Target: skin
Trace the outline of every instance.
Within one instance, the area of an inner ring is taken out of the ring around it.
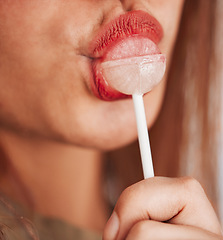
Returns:
[[[143,10],[152,14],[161,24],[164,30],[164,36],[159,45],[161,52],[166,54],[168,61],[167,70],[169,65],[176,37],[184,0],[154,0],[150,1],[142,0],[111,1],[107,0],[75,0],[71,1],[45,0],[32,1],[28,0],[12,1],[2,0],[0,6],[0,16],[1,20],[0,29],[0,82],[1,86],[0,103],[0,142],[4,160],[9,164],[8,170],[1,179],[0,184],[2,191],[22,203],[30,206],[40,213],[51,216],[56,216],[80,227],[102,231],[108,217],[107,207],[101,188],[103,172],[102,165],[103,151],[110,150],[123,146],[137,138],[133,108],[131,99],[113,102],[105,102],[98,99],[93,95],[89,87],[89,80],[91,76],[90,66],[92,54],[89,49],[90,43],[104,25],[119,15],[132,10]],[[161,83],[153,91],[145,96],[145,105],[149,107],[147,112],[148,126],[152,125],[156,118],[161,106],[165,89],[166,75]],[[141,235],[143,240],[149,234],[145,228],[133,228],[135,222],[126,227],[120,225],[119,231],[124,233],[117,238],[124,239],[130,229],[128,238],[133,239]],[[116,209],[117,214],[128,205],[128,198],[124,197]],[[141,191],[141,184],[127,190],[134,193],[135,189]],[[177,192],[181,187],[176,180],[172,180]],[[139,198],[145,200],[149,197],[142,191]],[[133,214],[130,212],[124,216],[131,221]],[[172,189],[167,183],[166,188],[167,193],[171,193]],[[109,227],[105,227],[105,239],[110,239],[106,232]],[[150,185],[143,184],[143,188],[150,189]],[[158,182],[157,188],[162,187],[163,182]],[[137,208],[137,200],[131,204]],[[153,196],[158,196],[152,187]],[[138,218],[139,223],[145,219]],[[203,212],[208,211],[205,206]]]
[[[119,240],[124,239],[129,240],[142,239],[189,239],[222,239],[221,234],[221,228],[215,213],[200,184],[195,179],[187,177],[176,179],[157,177],[142,181],[126,189],[119,198],[113,213],[105,228],[103,240],[110,240],[115,239]]]

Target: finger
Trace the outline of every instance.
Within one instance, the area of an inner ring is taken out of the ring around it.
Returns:
[[[197,181],[191,178],[182,178],[176,179],[156,177],[142,181],[126,189],[121,195],[117,203],[115,208],[119,221],[119,231],[117,236],[117,240],[124,239],[128,232],[134,224],[140,221],[149,219],[162,222],[165,221],[176,224],[193,226],[201,228],[217,234],[221,231],[219,223],[215,213],[202,188]],[[105,233],[109,232],[105,227]]]
[[[172,224],[159,222],[149,220],[145,220],[135,224],[128,234],[126,238],[126,240],[173,240],[194,240],[198,239],[207,240],[223,240],[222,236],[218,235],[202,229],[190,226]]]

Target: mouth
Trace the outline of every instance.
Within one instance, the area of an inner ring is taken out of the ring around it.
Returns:
[[[91,47],[91,51],[93,55],[92,67],[93,77],[91,81],[91,90],[95,96],[102,100],[111,101],[122,99],[129,98],[130,96],[117,91],[110,86],[108,84],[101,68],[101,64],[107,61],[146,55],[158,54],[161,52],[157,46],[163,36],[163,30],[159,22],[153,17],[147,13],[142,11],[133,11],[128,13],[127,13],[120,16],[109,23],[103,28],[92,42]]]

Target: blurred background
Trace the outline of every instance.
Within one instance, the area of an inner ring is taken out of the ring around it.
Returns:
[[[222,110],[221,119],[221,129],[220,133],[219,150],[219,181],[220,199],[220,214],[222,226],[223,226],[223,26],[222,21],[218,27],[219,31],[218,32],[218,43],[220,47],[219,48],[221,52],[221,54],[219,54],[220,58],[219,60],[222,67],[221,68],[220,77],[222,85],[221,104],[221,112]],[[223,1],[222,0],[218,0],[219,7],[218,9],[222,9],[223,5]],[[219,10],[219,16],[223,17],[222,16]]]

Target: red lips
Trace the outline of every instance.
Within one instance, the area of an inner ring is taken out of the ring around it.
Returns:
[[[92,43],[92,51],[95,58],[92,63],[94,77],[91,83],[92,90],[95,95],[96,96],[103,100],[111,101],[125,98],[129,96],[123,94],[110,87],[107,83],[103,76],[98,67],[98,63],[104,61],[107,57],[112,58],[112,49],[121,42],[125,41],[126,38],[136,36],[140,38],[147,38],[151,40],[157,44],[161,39],[163,35],[163,31],[161,26],[157,20],[149,14],[142,11],[133,11],[120,16],[111,22],[103,28],[96,38]]]

